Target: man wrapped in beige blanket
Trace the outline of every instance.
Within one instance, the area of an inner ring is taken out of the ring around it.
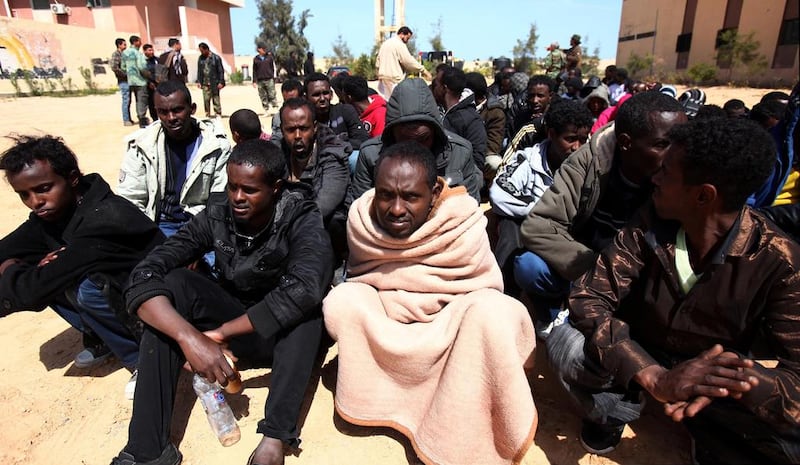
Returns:
[[[333,289],[323,303],[326,328],[338,344],[338,378],[335,395],[336,410],[345,420],[362,426],[389,426],[407,435],[420,459],[427,464],[486,464],[519,463],[533,440],[538,418],[524,369],[532,366],[535,338],[531,320],[523,304],[503,294],[501,274],[488,244],[485,216],[463,187],[449,188],[444,180],[436,177],[432,154],[417,143],[402,143],[389,148],[375,167],[376,187],[358,198],[350,209],[348,222],[349,260],[347,281]]]

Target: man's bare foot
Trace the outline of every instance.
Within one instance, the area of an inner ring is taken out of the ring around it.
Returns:
[[[248,465],[284,465],[284,448],[283,441],[265,436],[261,441],[253,453],[249,462]]]

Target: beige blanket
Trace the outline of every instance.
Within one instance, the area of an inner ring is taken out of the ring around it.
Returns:
[[[426,223],[407,239],[395,239],[382,232],[368,214],[375,190],[368,191],[355,201],[348,216],[348,237],[350,248],[348,281],[334,288],[322,304],[327,329],[338,344],[338,378],[334,402],[338,413],[350,423],[367,426],[389,426],[402,432],[410,439],[420,459],[429,464],[494,464],[519,463],[533,440],[538,418],[524,370],[532,365],[535,340],[531,319],[523,305],[502,293],[502,276],[489,247],[485,230],[486,220],[475,201],[462,188],[446,189]]]

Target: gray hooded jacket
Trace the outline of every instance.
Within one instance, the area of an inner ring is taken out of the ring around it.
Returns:
[[[423,122],[431,124],[435,133],[432,151],[436,157],[437,175],[445,178],[450,186],[464,185],[472,197],[480,202],[480,192],[483,182],[483,176],[476,166],[472,158],[472,146],[469,141],[443,128],[438,109],[431,92],[422,79],[405,79],[396,86],[387,104],[386,113],[386,125],[382,136],[370,139],[362,144],[352,182],[353,200],[374,186],[374,168],[384,145],[389,146],[396,142],[392,130],[395,125],[407,122]]]

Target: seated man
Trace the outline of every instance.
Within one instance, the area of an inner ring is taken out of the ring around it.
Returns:
[[[350,175],[347,163],[351,150],[350,145],[340,139],[326,126],[316,124],[314,108],[307,100],[300,98],[287,100],[281,108],[281,130],[284,135],[281,146],[287,168],[287,179],[292,182],[302,182],[311,186],[326,229],[330,234],[336,257],[337,267],[346,249],[346,233],[345,226],[347,214],[350,205],[347,195],[350,183]]]
[[[483,75],[477,72],[466,73],[466,87],[473,92],[477,111],[484,125],[487,137],[486,159],[484,172],[489,183],[493,180],[497,169],[502,158],[506,121],[505,111],[502,103],[493,95],[487,92],[487,82]]]
[[[192,117],[196,109],[188,89],[181,81],[170,80],[162,83],[156,88],[155,105],[159,118],[158,122],[134,133],[127,141],[127,149],[122,164],[118,188],[119,194],[135,204],[169,236],[204,208],[211,192],[223,192],[226,182],[225,167],[230,151],[230,145],[223,130],[210,121],[199,121]]]
[[[589,452],[600,454],[613,450],[618,444],[625,424],[639,417],[643,390],[662,403],[666,414],[685,424],[694,440],[694,463],[709,464],[800,463],[800,309],[800,247],[764,217],[744,205],[748,195],[766,179],[774,164],[774,145],[766,132],[747,120],[697,120],[675,127],[667,134],[671,143],[660,171],[653,178],[653,199],[599,256],[592,269],[573,285],[569,301],[571,324],[555,328],[547,341],[549,358],[585,417],[580,441]],[[767,368],[755,357],[778,360]]]
[[[359,150],[361,144],[370,137],[360,120],[356,111],[353,106],[345,103],[331,104],[331,100],[333,93],[328,77],[320,73],[313,73],[305,79],[305,97],[316,108],[316,119],[319,124],[327,126],[332,129],[334,133],[350,144],[353,150]]]
[[[659,169],[662,157],[669,144],[666,134],[672,126],[687,120],[682,107],[675,99],[657,92],[644,92],[633,97],[621,107],[615,124],[594,135],[590,141],[565,161],[554,175],[553,183],[521,224],[521,244],[529,251],[515,258],[514,273],[516,282],[532,299],[541,336],[547,335],[547,329],[568,293],[570,281],[578,278],[592,266],[598,253],[612,241],[617,232],[650,197],[649,177]]]
[[[180,366],[186,362],[198,374],[225,387],[235,374],[222,352],[225,343],[236,357],[272,360],[272,372],[264,419],[259,422],[257,432],[264,435],[250,462],[265,465],[284,464],[283,446],[299,444],[297,422],[303,398],[317,354],[322,331],[320,304],[332,278],[332,251],[310,187],[282,180],[286,167],[280,150],[268,141],[248,140],[236,145],[227,166],[227,196],[213,195],[207,208],[141,262],[133,272],[125,294],[128,310],[145,321],[139,369],[140,377],[136,389],[128,443],[111,465],[157,464],[174,465],[181,463],[181,453],[168,440]],[[184,267],[213,248],[219,273],[216,282]]]
[[[105,358],[110,350],[126,368],[134,372],[138,361],[137,327],[122,309],[121,289],[130,271],[163,237],[157,226],[128,201],[112,193],[107,183],[97,174],[81,175],[75,155],[60,139],[51,136],[18,138],[15,145],[0,157],[0,169],[5,171],[8,182],[23,202],[32,212],[28,220],[0,241],[0,317],[18,311],[39,311],[49,306],[74,327],[83,333],[85,349],[76,356],[75,363],[79,368],[89,367]]]
[[[249,109],[238,109],[230,116],[229,125],[233,141],[238,144],[244,140],[257,139],[270,140],[270,136],[262,131],[260,119],[256,113]]]
[[[494,251],[498,261],[503,271],[507,290],[518,291],[513,279],[513,262],[509,259],[515,257],[524,251],[520,241],[520,224],[553,183],[554,174],[564,160],[587,142],[589,130],[592,124],[592,115],[586,107],[575,101],[562,100],[553,103],[543,119],[547,130],[547,139],[533,146],[517,152],[498,173],[489,191],[492,211],[498,215],[498,238]],[[516,291],[510,295],[517,295]]]
[[[304,98],[305,94],[303,83],[296,79],[288,79],[281,84],[281,91],[283,102],[299,97]],[[272,116],[270,140],[279,145],[283,137],[280,127],[281,123],[280,110]]]
[[[386,109],[386,102],[383,97],[377,93],[371,94],[366,79],[360,76],[347,76],[343,81],[343,102],[351,104],[357,111],[364,127],[371,137],[380,137],[385,127]],[[349,167],[352,174],[355,170],[359,151],[353,151],[349,159]]]
[[[387,104],[386,126],[381,137],[371,139],[362,146],[353,176],[352,189],[354,200],[374,186],[374,168],[381,151],[396,143],[406,141],[415,141],[425,146],[433,152],[436,158],[437,175],[445,178],[450,186],[464,186],[473,198],[480,200],[480,190],[483,184],[483,175],[473,162],[471,144],[465,139],[443,128],[436,103],[424,80],[411,78],[403,80],[395,87]]]
[[[437,179],[433,153],[415,141],[394,144],[382,153],[375,168],[376,186],[354,201],[348,217],[349,246],[348,281],[334,288],[322,305],[327,330],[338,343],[339,357],[335,404],[337,412],[347,421],[361,425],[394,427],[408,436],[424,463],[453,464],[511,463],[520,460],[531,443],[536,427],[536,412],[524,368],[531,365],[536,338],[527,311],[518,301],[502,294],[502,279],[488,242],[485,216],[476,201],[468,195],[464,187],[451,188],[442,177]],[[392,100],[401,88],[402,84],[394,89]]]
[[[347,76],[343,81],[343,85],[344,103],[349,103],[356,109],[363,124],[370,137],[379,137],[383,132],[385,125],[386,105],[386,101],[377,93],[370,95],[368,84],[365,78],[358,76]]]
[[[475,98],[471,91],[462,96],[466,87],[466,75],[462,70],[446,65],[436,76],[432,84],[432,92],[437,103],[444,111],[442,122],[444,128],[470,141],[473,149],[473,160],[478,170],[484,172],[487,142],[487,132],[482,120],[477,112]]]
[[[552,79],[543,75],[536,75],[529,79],[525,94],[525,108],[516,111],[511,120],[506,123],[510,129],[510,141],[503,156],[502,164],[507,163],[514,153],[527,147],[531,147],[546,138],[546,132],[543,126],[543,118],[551,102],[560,99],[556,93],[557,83]]]

